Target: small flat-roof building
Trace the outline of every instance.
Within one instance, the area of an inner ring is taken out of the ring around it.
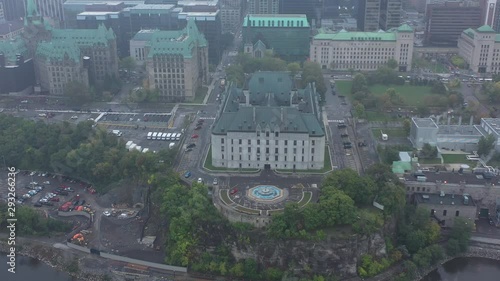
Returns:
[[[439,128],[432,118],[412,118],[412,122],[410,132],[410,140],[416,148],[420,148],[426,143],[436,146],[437,144],[437,133]]]
[[[470,195],[466,194],[461,195],[455,194],[446,194],[443,192],[438,193],[414,193],[413,198],[415,204],[419,207],[427,209],[432,217],[436,219],[441,226],[448,227],[452,227],[456,218],[460,217],[474,223],[477,215],[477,208],[476,204]]]
[[[312,38],[310,50],[310,59],[315,62],[319,63],[323,69],[347,70],[351,69],[366,71],[375,70],[379,67],[387,63],[389,59],[393,59],[397,61],[399,66],[399,71],[403,72],[411,70],[414,40],[414,33],[412,28],[405,24],[394,30],[373,32],[349,32],[344,29],[338,32],[330,32],[321,28],[319,33]]]

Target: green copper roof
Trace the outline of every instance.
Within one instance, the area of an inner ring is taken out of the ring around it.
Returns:
[[[219,118],[215,122],[212,132],[214,134],[225,134],[228,132],[254,132],[258,130],[266,130],[267,127],[272,131],[277,130],[284,132],[308,134],[312,136],[324,136],[323,124],[317,119],[320,114],[316,101],[317,93],[310,84],[304,89],[300,89],[296,92],[292,91],[293,83],[288,72],[255,72],[248,81],[249,100],[250,106],[245,105],[246,99],[242,89],[236,88],[235,84],[231,83],[224,94],[223,111]]]
[[[131,40],[134,41],[150,41],[152,38],[154,33],[158,32],[160,30],[139,30],[141,31],[137,32]]]
[[[50,42],[40,42],[37,47],[36,52],[36,56],[40,58],[41,57],[47,60],[54,60],[61,61],[67,58],[73,61],[78,63],[80,60],[80,49],[76,46],[74,42],[68,41],[57,40],[53,40]]]
[[[156,55],[172,55],[176,54],[181,55],[185,58],[192,58],[192,49],[196,46],[203,47],[207,46],[207,42],[204,36],[199,31],[196,26],[195,22],[191,19],[183,30],[167,31],[157,31],[152,34],[151,41],[149,42],[150,50],[147,57],[151,58]]]
[[[96,31],[96,29],[52,29],[52,39],[54,40],[73,41],[76,45],[80,46],[101,44],[108,45],[108,40],[112,40],[116,37],[111,29],[107,30],[105,26],[101,24]]]
[[[404,24],[399,27],[397,29],[398,32],[413,32],[413,28],[411,28],[408,24]]]
[[[13,65],[16,61],[16,54],[20,54],[27,58],[29,53],[26,45],[24,40],[19,37],[14,38],[16,39],[10,40],[0,40],[0,53],[3,53],[7,62],[9,62]]]
[[[467,34],[467,35],[473,39],[474,37],[475,31],[473,29],[469,28],[467,29],[463,32]]]
[[[243,27],[268,27],[291,28],[295,28],[300,27],[305,28],[309,28],[309,23],[308,23],[306,15],[302,14],[249,14],[244,18]]]
[[[34,16],[38,16],[37,6],[35,2],[35,0],[27,0],[26,11],[26,15],[27,17]]]
[[[344,30],[339,32],[333,33],[320,33],[314,36],[314,39],[319,40],[347,41],[396,41],[396,33],[392,32],[348,32]]]
[[[477,29],[478,32],[493,32],[493,33],[495,32],[494,29],[493,30],[490,26],[486,25],[484,25],[478,28]]]
[[[495,41],[496,43],[500,43],[500,34],[496,34],[495,37]]]

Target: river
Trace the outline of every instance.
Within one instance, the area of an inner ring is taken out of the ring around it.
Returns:
[[[482,281],[496,281],[500,280],[500,261],[483,258],[456,258],[440,266],[422,279],[421,281],[469,281],[473,280]]]
[[[11,273],[7,271],[8,267],[6,253],[0,252],[0,262],[1,266],[0,273],[0,280],[9,281],[41,281],[45,280],[56,281],[74,281],[79,280],[70,276],[66,272],[61,272],[38,260],[29,257],[21,256],[16,256],[16,273]]]

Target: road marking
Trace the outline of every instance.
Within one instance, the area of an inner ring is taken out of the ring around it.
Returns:
[[[198,119],[207,120],[215,120],[215,117],[201,117]]]
[[[338,119],[336,120],[328,120],[328,123],[343,123],[346,121],[342,119]]]

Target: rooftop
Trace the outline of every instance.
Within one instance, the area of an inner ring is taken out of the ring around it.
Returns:
[[[316,91],[310,83],[305,89],[293,89],[295,88],[288,72],[256,72],[250,77],[245,86],[245,89],[239,89],[232,82],[228,87],[225,93],[224,103],[221,115],[217,120],[212,132],[215,134],[224,134],[227,132],[254,132],[258,130],[264,130],[268,128],[272,131],[276,130],[281,132],[310,134],[312,136],[325,136],[321,122],[318,120],[319,110],[316,99]]]
[[[132,41],[150,41],[152,38],[154,33],[158,32],[160,30],[141,30],[137,32],[131,40]]]
[[[120,13],[121,12],[106,11],[87,11],[80,13],[76,16],[97,16],[114,15],[112,14],[119,15]]]
[[[488,127],[494,132],[491,132],[497,135],[497,136],[500,135],[500,118],[482,118],[481,121],[481,123],[486,125]]]
[[[493,28],[488,25],[484,25],[476,29],[479,32],[489,33],[493,33],[496,31]]]
[[[175,6],[176,5],[166,4],[140,4],[129,8],[129,12],[137,14],[138,13],[149,13],[153,12],[159,14],[167,14],[171,12],[171,11]]]
[[[24,28],[24,22],[22,21],[7,21],[3,23],[0,23],[0,35],[5,35],[11,32],[14,32],[19,30],[20,29]]]
[[[74,43],[79,46],[90,45],[102,44],[107,45],[109,40],[115,39],[115,35],[111,28],[107,29],[102,23],[97,29],[52,29],[52,40],[72,41]]]
[[[483,135],[479,129],[474,125],[440,125],[439,127],[438,134],[443,135],[452,135],[471,136],[481,136]]]
[[[195,17],[195,19],[198,20],[196,17],[200,17],[200,21],[203,17],[215,17],[219,14],[219,10],[218,10],[214,12],[188,12],[184,11],[179,13],[178,18],[181,19],[186,19],[189,17]]]
[[[443,205],[455,205],[468,206],[475,207],[476,205],[474,201],[470,195],[460,195],[450,194],[440,193],[442,194],[436,193],[414,193],[415,199],[419,204]],[[467,196],[468,200],[465,200]]]
[[[178,1],[177,4],[179,6],[215,6],[218,4],[218,0],[209,0],[205,1],[197,0],[189,0],[185,1]]]
[[[290,27],[294,28],[301,27],[308,28],[310,27],[305,14],[249,14],[244,18],[243,27],[283,27],[285,28]]]
[[[73,42],[67,41],[57,40],[53,40],[50,42],[40,42],[37,46],[36,53],[37,57],[45,58],[47,60],[51,60],[61,61],[65,59],[71,60],[77,63],[80,61],[80,50]]]
[[[417,127],[421,128],[425,127],[430,128],[438,128],[437,124],[435,123],[433,119],[429,118],[412,118],[412,120]]]
[[[411,28],[408,24],[404,24],[399,27],[397,29],[398,32],[412,32],[414,31],[412,27]]]

